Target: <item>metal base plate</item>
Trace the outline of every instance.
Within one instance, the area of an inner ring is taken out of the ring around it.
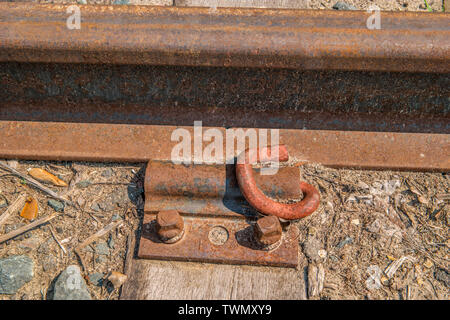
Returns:
[[[279,244],[270,249],[263,248],[253,238],[253,221],[240,218],[211,218],[184,216],[185,228],[183,238],[174,244],[163,243],[158,237],[155,231],[155,214],[145,214],[142,233],[139,248],[138,257],[147,259],[192,261],[231,264],[242,264],[287,267],[296,267],[298,263],[298,240],[299,232],[296,226],[291,225],[288,231],[283,233],[283,237]]]

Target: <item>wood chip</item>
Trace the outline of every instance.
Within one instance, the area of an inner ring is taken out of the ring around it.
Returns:
[[[417,219],[415,217],[406,206],[406,205],[402,203],[399,208],[401,212],[405,214],[410,221],[410,222],[412,226],[416,226],[417,224]]]
[[[433,267],[433,263],[430,259],[426,258],[424,264],[423,264],[425,267],[429,269]]]
[[[135,246],[135,238],[133,234],[134,233],[130,233],[127,238],[126,259],[125,257],[124,268],[124,272],[126,275],[130,275],[131,267],[132,260],[134,256]]]
[[[419,196],[417,197],[419,202],[422,204],[427,205],[429,202],[426,198],[422,196]]]
[[[119,288],[124,284],[128,277],[127,276],[127,275],[114,271],[112,271],[108,277],[108,279],[113,285],[115,289]]]
[[[20,214],[20,216],[28,220],[33,220],[37,217],[38,213],[38,204],[37,200],[30,196],[26,198],[26,200],[23,208]]]
[[[56,176],[50,173],[43,169],[37,168],[33,168],[28,170],[28,174],[32,176],[34,178],[40,181],[44,182],[51,183],[54,185],[63,187],[67,187],[68,185],[66,182],[60,179]]]
[[[315,265],[309,264],[308,269],[308,294],[309,298],[319,296],[323,289],[325,276],[324,271],[323,265],[321,264],[320,264],[316,267]]]

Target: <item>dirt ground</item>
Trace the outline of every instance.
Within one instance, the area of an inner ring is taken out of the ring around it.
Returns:
[[[308,258],[309,263],[319,267],[323,266],[325,276],[324,289],[320,295],[320,299],[448,299],[449,290],[448,266],[449,226],[450,222],[449,201],[450,180],[448,174],[407,172],[339,170],[310,165],[303,170],[303,179],[318,187],[321,195],[321,206],[310,218],[299,222],[303,252]],[[380,280],[381,286],[374,284],[374,278]],[[404,260],[395,272],[392,270]]]
[[[48,162],[20,162],[16,169],[26,174],[28,168],[42,168],[56,175],[70,185],[66,188],[48,186],[61,195],[73,201],[75,207],[65,205],[64,214],[44,225],[0,245],[0,258],[17,254],[25,254],[33,258],[36,264],[35,277],[14,296],[0,296],[4,299],[42,299],[46,297],[48,289],[53,279],[70,264],[81,265],[73,250],[79,243],[112,221],[123,218],[125,222],[117,229],[81,251],[82,258],[86,264],[85,276],[95,273],[107,274],[111,271],[123,272],[127,245],[127,238],[138,226],[138,215],[142,216],[143,202],[143,181],[139,171],[143,165],[113,164],[114,165],[103,164],[56,163]],[[0,177],[0,196],[4,196],[10,205],[21,193],[34,197],[39,203],[39,218],[55,211],[48,204],[49,196],[31,186],[21,179],[2,171]],[[94,299],[114,299],[118,297],[118,290],[112,291],[110,287],[102,288],[92,284],[89,289]],[[13,230],[27,222],[17,214],[10,217],[5,226],[0,227],[0,234]],[[107,244],[109,251],[108,255],[98,254],[95,249],[98,243]],[[49,231],[52,226],[55,235],[67,251],[65,255]]]
[[[304,271],[311,273],[311,267],[323,271],[323,289],[309,298],[316,299],[448,299],[450,282],[448,271],[449,265],[450,180],[448,174],[436,173],[343,170],[331,169],[313,165],[307,165],[302,168],[302,179],[315,185],[321,193],[321,204],[318,210],[309,217],[296,222],[300,230],[299,243],[308,263],[299,267],[299,277]],[[0,258],[18,254],[28,255],[35,263],[35,274],[33,279],[22,287],[15,295],[0,295],[0,299],[45,299],[52,289],[52,281],[70,264],[80,265],[80,261],[72,250],[81,242],[109,223],[119,218],[125,219],[122,226],[98,239],[94,244],[80,251],[86,269],[84,275],[93,299],[118,299],[120,289],[114,289],[107,281],[101,286],[89,281],[91,274],[107,275],[110,271],[124,272],[128,240],[138,228],[143,212],[143,175],[145,164],[96,164],[70,162],[10,161],[10,165],[25,174],[29,168],[42,168],[56,175],[68,183],[68,187],[47,186],[75,203],[75,207],[66,206],[63,214],[48,223],[19,236],[0,245]],[[0,195],[10,204],[22,193],[33,196],[39,203],[39,218],[51,214],[55,210],[48,206],[49,196],[31,186],[23,179],[0,169]],[[16,212],[0,229],[0,235],[28,223]],[[98,243],[109,249],[106,255],[97,248]],[[50,229],[66,250],[66,255],[55,240]],[[397,263],[399,268],[391,272]]]
[[[334,5],[338,2],[344,2],[354,7],[359,10],[366,10],[370,8],[370,6],[374,5],[378,6],[381,10],[388,11],[428,11],[424,0],[347,0],[343,1],[331,0],[309,0],[309,7],[312,9],[332,9]],[[430,8],[434,11],[442,11],[443,5],[443,0],[428,0],[427,2]]]
[[[425,0],[347,0],[343,1],[333,0],[298,0],[306,3],[306,7],[310,9],[333,9],[333,6],[338,2],[344,2],[347,4],[352,6],[358,10],[367,10],[373,5],[378,6],[381,10],[388,11],[419,11],[428,12],[427,3],[429,8],[433,11],[443,11],[443,0],[427,0],[425,4]],[[171,5],[175,2],[171,0],[30,0],[34,2],[45,3],[52,3],[67,4],[71,3],[76,4],[120,4],[151,5]],[[210,1],[214,4],[214,0]]]

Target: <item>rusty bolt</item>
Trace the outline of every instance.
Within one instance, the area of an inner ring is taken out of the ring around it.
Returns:
[[[156,230],[158,234],[163,241],[170,240],[179,240],[183,234],[184,226],[184,222],[182,217],[177,211],[173,210],[169,210],[167,211],[161,211],[157,214],[156,221]]]
[[[280,222],[277,216],[266,216],[259,219],[254,226],[255,235],[260,242],[265,245],[270,245],[274,244],[280,240],[282,235],[282,230]]]

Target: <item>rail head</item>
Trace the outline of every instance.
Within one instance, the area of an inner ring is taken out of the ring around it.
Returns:
[[[366,24],[371,14],[364,11],[294,10],[280,9],[155,7],[141,6],[98,6],[80,5],[80,29],[69,29],[67,23],[72,11],[67,11],[70,5],[43,5],[31,3],[4,3],[0,4],[0,61],[41,62],[136,64],[239,67],[290,68],[305,70],[347,70],[450,73],[450,38],[449,15],[444,13],[380,12],[380,29],[369,29]]]

